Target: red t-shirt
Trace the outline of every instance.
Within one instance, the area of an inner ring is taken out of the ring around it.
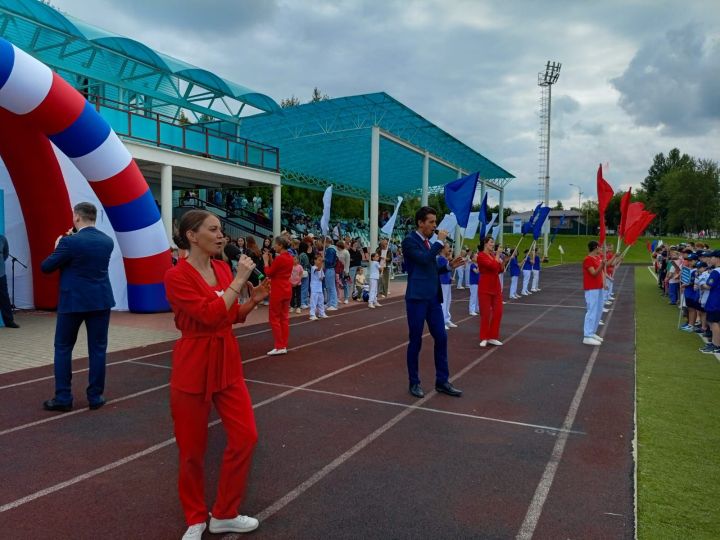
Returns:
[[[609,263],[606,267],[606,274],[611,278],[613,277],[615,268],[614,265],[609,265]],[[614,257],[614,253],[610,251],[609,250],[606,254],[606,259],[608,262]]]
[[[589,255],[584,259],[583,266],[583,284],[584,290],[603,289],[603,277],[602,272],[598,272],[596,276],[590,275],[589,268],[598,269],[601,263],[601,257]]]

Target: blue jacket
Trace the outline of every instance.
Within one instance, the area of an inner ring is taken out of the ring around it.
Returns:
[[[540,270],[541,268],[541,262],[540,257],[536,255],[534,259],[532,269],[535,270]]]
[[[516,255],[511,258],[509,265],[511,277],[516,276],[520,276],[521,274],[520,267],[517,259],[517,255]]]
[[[439,275],[448,271],[447,267],[439,267],[437,263],[437,257],[444,245],[439,242],[433,243],[428,250],[420,236],[417,232],[412,232],[402,241],[403,256],[408,274],[405,298],[409,300],[431,300],[435,299],[441,302],[442,298]]]
[[[72,236],[63,237],[55,250],[41,265],[41,270],[46,273],[60,269],[60,291],[58,309],[59,313],[85,312],[109,309],[115,305],[108,272],[110,257],[114,247],[112,239],[94,227],[85,227]]]

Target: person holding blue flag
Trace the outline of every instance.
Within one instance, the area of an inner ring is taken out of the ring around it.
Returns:
[[[532,273],[532,267],[533,265],[531,257],[532,257],[532,253],[527,248],[524,252],[525,257],[522,264],[523,280],[521,295],[526,296],[530,295],[531,293],[528,289]]]
[[[539,284],[541,264],[541,260],[539,256],[536,247],[533,252],[534,253],[532,267],[532,283],[531,292],[540,292]]]
[[[520,266],[519,266],[517,258],[517,252],[513,252],[509,262],[511,280],[510,284],[510,288],[509,299],[519,299],[520,297],[517,293],[517,289],[519,277],[521,274]]]

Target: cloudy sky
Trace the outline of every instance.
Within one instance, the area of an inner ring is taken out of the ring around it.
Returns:
[[[347,1],[239,0],[51,0],[57,8],[97,26],[141,41],[156,49],[267,94],[279,101],[294,94],[306,102],[315,86],[333,98],[383,90],[517,176],[507,189],[506,204],[518,210],[530,208],[538,198],[538,100],[537,74],[549,59],[562,62],[561,76],[554,88],[551,148],[551,200],[577,205],[578,190],[568,184],[580,184],[585,197],[595,197],[595,172],[599,162],[610,164],[605,176],[617,190],[641,183],[655,154],[676,147],[692,155],[720,161],[720,2],[711,0],[535,1],[387,0]]]

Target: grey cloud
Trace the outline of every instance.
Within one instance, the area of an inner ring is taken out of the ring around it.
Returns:
[[[605,129],[603,125],[597,122],[585,121],[579,121],[573,125],[572,130],[580,134],[595,136],[601,135],[605,133]]]
[[[640,48],[622,75],[611,80],[611,84],[620,92],[619,104],[639,126],[661,127],[664,135],[703,135],[718,125],[720,115],[720,42],[709,40],[698,25],[690,24],[676,30],[668,31],[662,38],[649,41]]]

